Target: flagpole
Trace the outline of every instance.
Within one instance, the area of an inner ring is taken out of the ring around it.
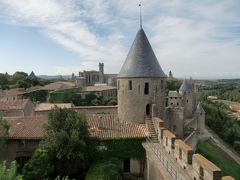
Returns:
[[[140,10],[140,28],[142,28],[142,11],[141,0],[139,4]]]

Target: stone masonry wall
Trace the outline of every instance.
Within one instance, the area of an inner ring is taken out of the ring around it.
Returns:
[[[163,118],[164,116],[165,102],[165,91],[166,83],[164,79],[158,78],[130,78],[126,79],[118,79],[118,115],[121,121],[129,121],[135,123],[145,123],[146,109],[146,107],[149,103],[150,107],[150,111],[151,113],[152,104],[156,104],[157,112],[157,116]],[[145,83],[149,83],[149,93],[145,95],[144,91]],[[133,82],[132,83],[132,89],[129,88],[129,81]]]

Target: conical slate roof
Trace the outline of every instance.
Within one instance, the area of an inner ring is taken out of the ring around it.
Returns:
[[[182,84],[179,90],[179,91],[186,92],[190,92],[192,88],[191,86],[186,79],[185,79]]]
[[[32,71],[29,76],[31,78],[36,78],[35,73]]]
[[[155,55],[149,42],[143,29],[141,28],[140,28],[131,47],[127,57],[118,75],[118,78],[126,78],[145,77],[166,77]]]
[[[205,113],[205,112],[200,102],[199,102],[196,109],[196,113]]]

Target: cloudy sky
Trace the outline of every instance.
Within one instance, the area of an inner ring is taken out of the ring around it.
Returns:
[[[139,28],[139,13],[138,0],[34,0],[0,0],[0,72],[7,72],[11,74],[18,70],[24,71],[29,73],[33,70],[37,74],[48,74],[48,75],[77,73],[82,70],[92,70],[97,69],[98,62],[105,62],[105,73],[118,73],[126,57],[133,40]],[[184,78],[192,76],[194,78],[240,78],[240,0],[142,0],[143,14],[143,27],[154,50],[159,62],[166,74],[171,70],[176,77]]]

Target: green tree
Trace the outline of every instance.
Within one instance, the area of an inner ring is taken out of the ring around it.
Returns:
[[[97,98],[96,98],[92,100],[90,104],[96,106],[101,104],[101,101]]]
[[[95,180],[93,179],[102,180],[120,180],[122,179],[121,174],[121,161],[118,159],[114,158],[112,159],[99,161],[99,162],[93,164],[89,169],[85,178],[85,180]]]
[[[18,71],[14,73],[11,78],[12,84],[16,84],[20,81],[25,81],[25,80],[28,76],[28,74],[24,72],[20,72]]]
[[[17,172],[17,165],[16,161],[13,161],[8,169],[8,166],[7,168],[6,161],[2,161],[4,162],[0,163],[0,179],[3,180],[22,180],[22,176],[18,175]]]
[[[3,90],[4,89],[8,87],[10,82],[9,81],[8,76],[6,74],[0,73],[0,86]]]
[[[179,80],[173,77],[169,77],[166,79],[167,85],[167,89],[170,90],[178,90],[180,87],[182,82]]]
[[[6,145],[6,141],[8,136],[8,131],[10,127],[10,126],[7,120],[5,120],[0,114],[0,151],[4,149]]]
[[[118,101],[117,103],[117,97],[110,97],[107,102],[106,104],[109,105],[117,105]]]
[[[54,167],[50,162],[49,155],[47,150],[41,147],[39,147],[34,153],[30,161],[24,166],[23,171],[23,178],[26,179],[44,179],[48,177],[49,175],[49,174],[53,173]]]
[[[48,161],[44,164],[48,164],[53,166],[53,172],[50,171],[45,175],[53,178],[59,175],[62,177],[67,176],[71,178],[75,177],[79,178],[84,176],[90,164],[94,158],[97,153],[96,146],[96,141],[89,137],[87,122],[85,116],[71,109],[60,109],[56,107],[49,113],[49,117],[48,122],[44,128],[45,130],[45,134],[44,139],[41,143],[40,148],[44,149],[44,158],[39,160]],[[34,173],[35,170],[40,172],[45,170],[45,168],[39,164],[35,163],[41,154],[32,157],[32,158],[27,165],[24,172],[30,174],[40,174],[38,173]]]

